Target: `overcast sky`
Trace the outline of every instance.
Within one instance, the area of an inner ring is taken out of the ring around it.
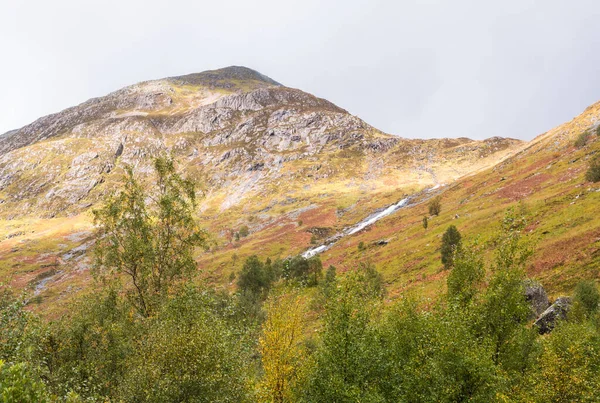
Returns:
[[[23,126],[37,118],[140,81],[236,65],[251,67],[287,86],[299,88],[334,102],[383,131],[405,137],[478,137],[504,136],[529,139],[577,115],[590,104],[600,100],[600,0],[495,0],[397,1],[255,0],[174,0],[112,1],[56,0],[50,1],[0,0],[0,133]]]

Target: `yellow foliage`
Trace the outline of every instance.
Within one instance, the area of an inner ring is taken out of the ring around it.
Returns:
[[[305,356],[303,349],[300,343],[302,336],[304,324],[304,305],[296,292],[290,292],[285,294],[272,297],[266,303],[267,316],[259,342],[264,374],[259,386],[260,401],[279,403],[291,401],[291,389],[298,376],[298,371]]]

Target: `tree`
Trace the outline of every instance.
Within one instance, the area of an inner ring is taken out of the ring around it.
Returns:
[[[456,249],[458,248],[461,242],[461,236],[455,225],[450,225],[442,236],[441,255],[441,260],[444,265],[444,269],[449,269],[453,267],[454,263],[454,257]]]
[[[240,227],[239,232],[239,236],[242,237],[247,237],[249,234],[249,230],[248,226],[244,225]]]
[[[428,208],[429,214],[432,215],[438,216],[440,214],[441,210],[441,196],[437,195],[439,196],[434,197],[429,203]]]
[[[34,377],[28,367],[25,363],[19,363],[11,365],[0,360],[0,402],[5,403],[43,403],[51,401],[45,387],[44,383]]]
[[[159,301],[165,294],[174,281],[190,275],[196,270],[196,264],[193,258],[193,252],[196,247],[207,245],[205,232],[199,228],[194,217],[196,202],[195,184],[181,177],[176,171],[173,160],[165,158],[156,158],[154,165],[156,180],[153,188],[146,191],[134,175],[132,168],[127,168],[127,178],[122,191],[117,195],[109,198],[103,208],[94,211],[95,224],[99,226],[99,235],[96,249],[95,270],[102,274],[121,273],[126,275],[130,283],[126,293],[141,316],[148,316],[155,311]]]
[[[262,334],[259,339],[259,346],[264,374],[260,383],[259,388],[262,401],[278,403],[293,401],[292,392],[294,385],[298,378],[300,368],[305,357],[301,343],[302,339],[304,310],[302,302],[295,292],[289,292],[271,297],[266,304],[267,318],[263,326]]]
[[[591,280],[579,282],[575,288],[573,300],[573,306],[569,314],[569,316],[579,320],[594,318],[599,311],[600,297],[600,293],[597,288],[595,282]]]
[[[424,216],[422,220],[422,224],[424,229],[427,229],[428,227],[428,220],[427,216]]]
[[[515,362],[514,357],[515,352],[511,347],[520,335],[526,335],[522,330],[531,311],[525,297],[524,289],[525,283],[525,265],[532,252],[528,245],[522,238],[522,232],[526,226],[526,221],[523,215],[510,208],[505,215],[501,225],[501,231],[496,242],[496,250],[491,279],[478,308],[478,319],[480,330],[494,348],[493,358],[496,363],[500,363],[507,356],[511,362]],[[521,352],[526,353],[529,349],[521,349]],[[522,362],[526,362],[526,357],[523,357]]]
[[[247,258],[241,271],[239,274],[237,284],[240,291],[250,293],[260,299],[269,289],[273,280],[270,272],[267,268],[256,255],[254,255]]]
[[[600,158],[596,157],[591,161],[588,169],[586,173],[585,178],[587,181],[596,182],[600,181]]]
[[[314,360],[306,369],[305,377],[298,391],[299,397],[296,401],[317,402],[331,402],[382,401],[373,389],[378,379],[373,367],[381,364],[377,359],[379,350],[376,336],[371,326],[371,312],[377,305],[379,298],[373,295],[368,279],[363,270],[348,272],[326,304],[323,330],[320,332],[322,339],[314,355]]]
[[[155,403],[169,402],[246,402],[248,393],[247,375],[248,365],[251,361],[244,333],[225,320],[220,311],[228,312],[231,308],[227,302],[216,299],[214,294],[206,290],[189,285],[185,285],[165,302],[153,316],[144,320],[145,335],[137,341],[135,353],[128,356],[127,369],[114,401]]]
[[[456,251],[454,257],[454,266],[447,279],[448,296],[451,302],[455,302],[462,306],[467,306],[473,299],[476,295],[485,275],[485,268],[480,251],[473,247],[467,248],[459,247]]]
[[[299,255],[292,258],[284,262],[282,276],[289,281],[297,281],[303,285],[309,286],[313,286],[317,285],[319,280],[322,276],[322,262],[318,256],[314,256],[308,259],[305,258]]]

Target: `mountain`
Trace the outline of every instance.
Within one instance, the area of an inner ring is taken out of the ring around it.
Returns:
[[[62,300],[89,281],[89,249],[93,243],[90,209],[121,187],[125,166],[131,166],[138,175],[150,181],[152,158],[158,155],[173,154],[181,171],[202,184],[204,197],[198,212],[203,224],[215,238],[214,250],[198,257],[207,275],[220,282],[237,266],[231,264],[233,254],[261,253],[267,256],[285,256],[299,252],[322,239],[405,197],[430,187],[453,184],[456,179],[492,168],[525,147],[522,141],[495,137],[482,141],[464,139],[413,140],[381,132],[331,102],[281,84],[246,67],[229,67],[217,70],[139,83],[40,119],[24,127],[0,136],[0,238],[0,278],[20,287],[33,287],[41,302]],[[233,233],[242,225],[248,226],[252,235],[238,243],[232,241]]]

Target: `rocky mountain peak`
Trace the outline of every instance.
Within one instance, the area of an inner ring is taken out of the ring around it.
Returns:
[[[283,86],[274,80],[250,68],[242,66],[230,66],[221,69],[205,71],[200,73],[195,73],[181,76],[171,77],[167,80],[181,84],[188,85],[199,85],[211,88],[217,88],[232,89],[241,83],[246,82],[262,83],[268,86]]]

